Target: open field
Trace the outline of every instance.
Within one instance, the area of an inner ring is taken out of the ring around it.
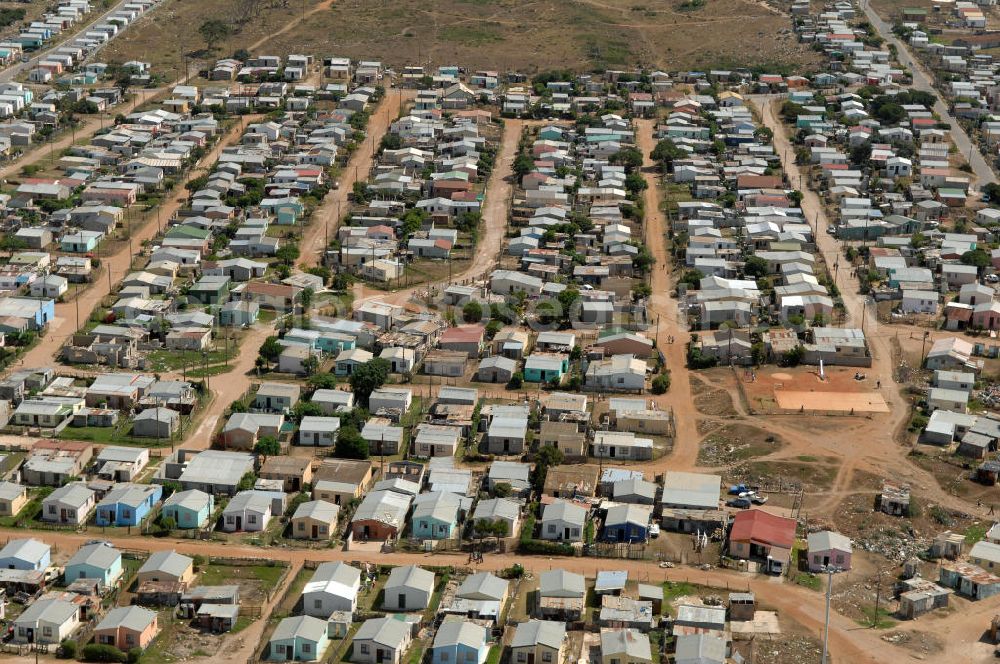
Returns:
[[[785,64],[804,74],[817,63],[814,53],[793,41],[787,17],[759,3],[742,0],[685,3],[665,0],[637,3],[626,0],[540,0],[532,3],[521,0],[444,0],[431,4],[414,0],[337,0],[295,29],[274,37],[265,49],[269,54],[312,53],[381,60],[393,66],[455,64],[474,69],[518,70],[527,73],[555,69],[602,69],[637,65],[671,69],[752,66],[775,70]],[[182,67],[183,54],[172,47],[178,43],[191,44],[195,50],[205,45],[191,35],[206,18],[232,19],[246,3],[235,0],[221,0],[210,3],[169,2],[109,46],[104,57],[110,62],[140,59],[152,62],[154,67]],[[212,57],[224,57],[267,34],[299,12],[317,6],[307,0],[297,0],[282,7],[279,2],[266,3],[259,18],[241,27],[239,32],[220,41]],[[733,38],[739,30],[744,39]]]
[[[773,412],[777,409],[786,411],[809,410],[866,413],[887,413],[888,409],[883,396],[876,391],[873,379],[855,380],[856,372],[867,373],[871,370],[848,367],[825,367],[825,379],[820,379],[818,367],[800,367],[758,371],[753,380],[741,379],[741,386],[751,406],[758,412]]]

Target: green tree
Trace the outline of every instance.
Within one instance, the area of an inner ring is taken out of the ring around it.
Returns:
[[[253,447],[253,453],[258,456],[262,456],[266,460],[268,457],[281,455],[281,443],[273,436],[262,436]]]
[[[123,663],[127,661],[127,654],[112,645],[92,643],[85,645],[82,649],[82,656],[85,662],[119,662]]]
[[[546,476],[549,467],[560,464],[564,461],[564,456],[561,450],[554,446],[550,445],[541,445],[536,452],[534,456],[535,466],[532,477],[532,483],[533,487],[540,495],[543,489]]]
[[[610,160],[611,164],[619,164],[624,165],[626,169],[630,170],[640,168],[643,162],[643,157],[641,152],[635,147],[626,147],[611,155]]]
[[[313,354],[311,354],[301,362],[304,373],[307,377],[313,375],[318,369],[320,364],[319,357]]]
[[[975,266],[981,270],[991,264],[990,255],[980,247],[961,254],[960,262],[967,265],[971,265]]]
[[[294,263],[294,261],[298,259],[300,254],[298,247],[293,244],[286,244],[276,249],[275,256],[285,264],[290,265]]]
[[[308,378],[307,383],[308,386],[315,389],[334,389],[337,384],[337,378],[334,374],[327,372],[313,374]]]
[[[266,362],[271,363],[277,361],[283,349],[283,348],[277,336],[268,336],[262,344],[259,350],[259,354]]]
[[[518,154],[513,163],[512,169],[519,182],[523,176],[531,172],[534,168],[534,162],[528,154],[521,152],[523,153]]]
[[[477,301],[471,300],[465,304],[462,311],[463,320],[467,323],[477,323],[482,319],[483,313],[482,305]]]
[[[369,444],[353,426],[343,427],[339,430],[334,450],[334,455],[339,458],[358,459],[367,459],[369,456]]]
[[[750,277],[755,279],[767,276],[768,272],[768,264],[766,260],[757,256],[749,256],[744,264],[744,272],[747,277]]]
[[[669,172],[673,170],[673,163],[675,160],[682,159],[688,156],[688,152],[677,146],[671,139],[663,139],[658,142],[651,153],[651,158],[660,164],[660,167],[663,172]]]
[[[206,43],[207,50],[212,51],[218,42],[232,34],[232,29],[228,24],[221,20],[217,19],[210,19],[203,22],[198,29],[200,35]]]
[[[355,368],[349,379],[352,390],[359,404],[367,408],[371,393],[382,386],[388,378],[391,366],[384,358],[375,358]]]

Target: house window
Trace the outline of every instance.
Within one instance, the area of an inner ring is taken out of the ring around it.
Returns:
[[[473,662],[477,661],[478,657],[478,653],[473,651],[468,651],[464,654],[464,658],[466,662]]]
[[[52,628],[48,626],[44,626],[46,627],[43,627],[42,632],[44,636],[51,636],[52,634]]]
[[[297,525],[297,529],[301,531],[305,529],[305,525],[303,522],[299,522]]]
[[[526,662],[527,660],[527,653],[523,652],[519,652],[517,656],[517,661],[520,662]]]
[[[130,634],[126,634],[126,643],[132,646],[135,642],[135,638],[133,634],[129,633]]]
[[[360,643],[360,652],[363,654],[368,654],[369,652],[369,646],[366,644],[362,643],[361,645]]]
[[[548,532],[554,535],[557,531],[557,526],[554,524],[549,524],[548,527]]]
[[[256,515],[249,515],[248,518],[248,523],[255,524],[257,523]]]
[[[131,514],[129,510],[123,510],[122,514],[123,518],[127,518],[125,519],[131,518]]]
[[[440,661],[446,662],[449,661],[449,653],[445,651],[442,651],[440,655]]]
[[[820,564],[821,559],[819,555],[814,555],[813,560],[814,564]]]
[[[543,652],[542,657],[542,661],[545,662],[551,662],[552,660],[552,653],[550,652]]]
[[[837,554],[836,557],[836,562],[839,564],[844,562],[844,556],[841,554]]]
[[[229,524],[234,524],[235,522],[235,517],[229,514],[226,518],[226,523]]]
[[[286,646],[283,644],[277,644],[276,643],[275,648],[276,653],[280,655],[284,655],[285,653]]]
[[[305,653],[311,653],[311,644],[307,643],[303,643],[302,646],[302,652]]]
[[[578,528],[572,528],[571,533],[572,536],[579,536],[580,534],[580,529]]]
[[[318,599],[314,601],[314,608],[318,609],[322,608],[322,600]]]

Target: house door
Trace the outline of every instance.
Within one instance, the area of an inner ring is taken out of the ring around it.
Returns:
[[[823,563],[822,563],[824,567],[828,567],[830,564],[830,557],[828,556],[823,556]]]
[[[362,529],[362,535],[365,540],[369,539],[370,535],[370,529],[368,525],[364,525]]]
[[[311,529],[311,536],[314,540],[318,538],[318,526],[314,525],[313,525]]]
[[[535,657],[534,653],[529,653],[528,656],[527,660],[527,664],[534,664],[535,662]]]
[[[381,664],[386,658],[386,653],[382,648],[378,648],[376,654],[376,663]]]
[[[398,593],[398,606],[401,610],[406,608],[406,595],[403,593]]]
[[[568,527],[564,528],[564,534],[563,539],[567,539],[566,540],[570,539],[570,530]]]
[[[242,530],[242,516],[237,515],[235,521],[235,529],[238,531]]]

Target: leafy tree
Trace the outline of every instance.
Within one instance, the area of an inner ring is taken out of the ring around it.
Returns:
[[[980,247],[961,254],[960,262],[967,265],[973,265],[980,269],[980,270],[990,265],[991,263],[990,255]]]
[[[337,383],[337,379],[335,375],[331,373],[326,372],[324,373],[317,373],[310,376],[307,381],[307,385],[315,389],[332,389],[336,387]]]
[[[370,200],[366,183],[361,181],[356,181],[352,187],[352,193],[351,195],[354,202],[360,205],[366,205]]]
[[[985,196],[987,201],[996,204],[1000,203],[1000,184],[994,183],[989,183],[984,186],[982,190]]]
[[[487,339],[492,340],[496,335],[502,328],[503,324],[498,320],[490,320],[486,327],[485,331]]]
[[[533,170],[534,166],[534,162],[528,154],[521,152],[523,153],[518,154],[513,163],[512,169],[518,180],[518,181]]]
[[[380,149],[385,150],[399,150],[403,144],[402,138],[399,134],[393,133],[386,133],[383,137],[380,143]]]
[[[353,392],[360,405],[367,407],[371,393],[382,386],[388,378],[391,366],[384,358],[375,358],[355,368],[349,380]]]
[[[625,187],[627,191],[633,194],[637,194],[646,189],[648,185],[645,179],[640,173],[634,171],[626,176],[625,183]]]
[[[930,241],[923,233],[917,232],[912,235],[910,241],[910,246],[917,249],[922,248],[928,245]]]
[[[203,22],[198,29],[199,34],[204,40],[209,51],[213,50],[218,42],[232,34],[232,29],[228,24],[221,20],[217,19],[210,19]]]
[[[662,171],[669,172],[673,170],[673,162],[678,159],[682,159],[688,156],[687,152],[678,146],[670,139],[663,139],[658,142],[651,153],[651,158],[659,163]]]
[[[429,214],[424,210],[417,208],[410,208],[402,218],[401,223],[401,232],[403,237],[408,238],[421,229],[429,220]]]
[[[512,486],[508,483],[502,482],[494,485],[493,489],[493,493],[495,497],[502,498],[509,497],[512,493]]]
[[[285,264],[290,265],[294,263],[299,257],[300,253],[298,247],[293,244],[286,244],[276,249],[275,256]]]
[[[277,361],[283,349],[277,336],[268,336],[260,347],[259,354],[265,361],[269,363]]]
[[[291,409],[292,418],[298,421],[307,416],[322,416],[325,414],[322,408],[318,403],[300,400]]]
[[[63,639],[61,642],[57,651],[57,658],[64,659],[76,659],[78,646],[76,642],[70,639]]]
[[[744,272],[747,277],[758,278],[767,276],[768,272],[768,264],[766,260],[757,256],[751,256],[745,261],[744,268]]]
[[[630,170],[640,168],[643,162],[642,154],[636,147],[628,147],[620,150],[611,156],[609,161],[613,164],[621,164]]]
[[[802,345],[796,345],[795,347],[783,353],[781,359],[780,365],[787,367],[794,367],[800,364],[804,356],[805,351]]]
[[[256,482],[256,475],[251,471],[247,471],[241,478],[237,486],[237,491],[244,491],[252,489]]]
[[[477,323],[482,319],[483,313],[482,305],[477,301],[471,300],[465,304],[462,311],[463,320],[467,323]]]
[[[515,372],[510,379],[507,384],[507,388],[512,390],[516,390],[521,388],[523,384],[523,374],[520,372]]]
[[[358,459],[367,459],[369,456],[369,446],[368,441],[363,438],[355,427],[343,427],[339,430],[334,451],[334,455],[339,458]]]
[[[305,376],[311,376],[318,370],[320,362],[318,357],[311,354],[301,362]]]
[[[544,486],[545,479],[549,467],[563,463],[564,456],[561,450],[554,446],[550,445],[541,445],[535,454],[535,467],[533,471],[532,480],[533,487],[540,495]]]
[[[582,356],[582,348],[579,344],[575,344],[571,350],[570,355],[570,361],[578,361]]]
[[[792,202],[795,207],[800,207],[804,196],[802,192],[798,190],[794,190],[787,195],[788,199]]]
[[[173,517],[167,516],[162,518],[160,524],[163,529],[167,531],[173,531],[176,527],[176,521]]]

